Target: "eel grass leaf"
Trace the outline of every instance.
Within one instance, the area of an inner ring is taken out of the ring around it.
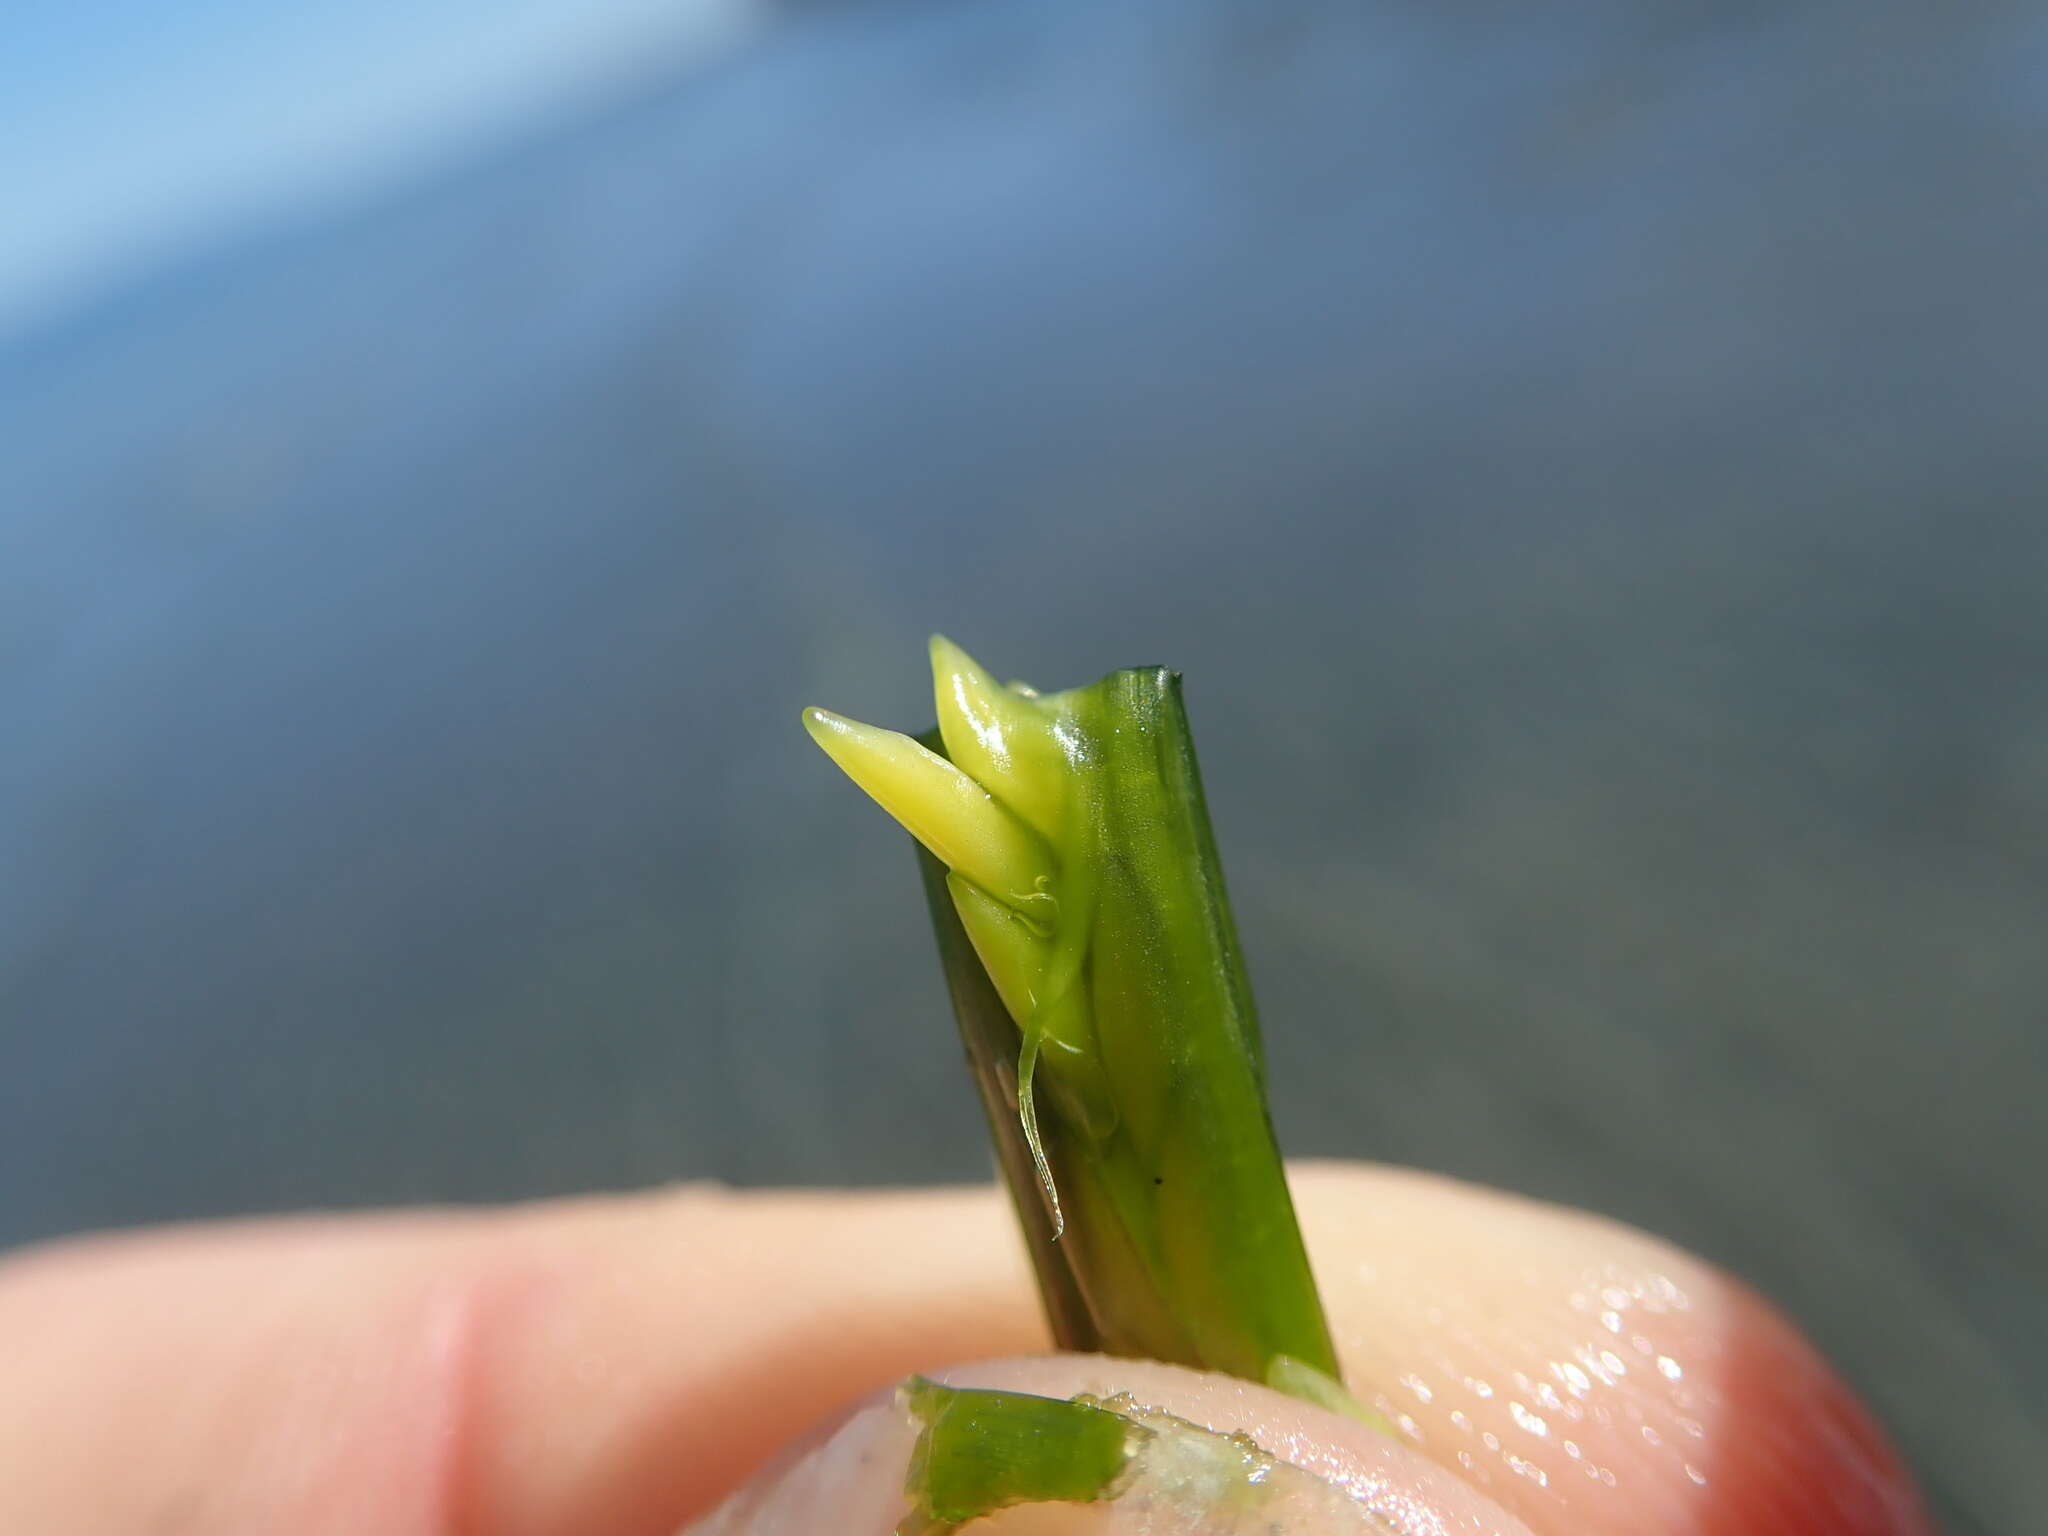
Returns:
[[[1259,1025],[1230,913],[1176,674],[1159,667],[1118,671],[1089,686],[1049,696],[998,682],[950,641],[934,638],[932,655],[939,728],[920,740],[807,709],[804,723],[823,748],[917,839],[924,884],[957,1023],[1059,1347],[1157,1359],[1251,1379],[1346,1411],[1363,1413],[1344,1391],[1267,1112]]]
[[[1153,1432],[1112,1411],[1090,1403],[1003,1392],[945,1387],[915,1378],[898,1393],[921,1427],[906,1480],[913,1496],[912,1516],[901,1525],[896,1536],[944,1536],[983,1516],[1020,1503],[1093,1503],[1113,1495],[1133,1456]]]

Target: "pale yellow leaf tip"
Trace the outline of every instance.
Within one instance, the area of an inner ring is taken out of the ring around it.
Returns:
[[[938,724],[950,758],[1049,840],[1061,835],[1068,776],[1051,714],[1034,699],[1005,686],[961,648],[942,635],[933,635],[929,641]]]
[[[852,720],[815,706],[803,711],[805,730],[854,782],[951,869],[1004,899],[1029,894],[1048,872],[1048,860],[1033,834],[962,770],[905,735]]]

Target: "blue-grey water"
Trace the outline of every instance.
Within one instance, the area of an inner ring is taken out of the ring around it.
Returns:
[[[753,1182],[957,1179],[985,1170],[906,849],[796,729],[804,702],[920,727],[924,633],[946,630],[1003,672],[1058,686],[1138,661],[1183,668],[1270,1044],[1278,1120],[1290,1149],[1411,1162],[1607,1210],[1705,1250],[1781,1298],[1880,1406],[1958,1533],[2038,1530],[2048,1405],[2048,282],[2048,13],[2038,4],[1094,4],[966,0],[798,8],[736,54],[402,196],[196,260],[0,356],[0,1240],[216,1212],[526,1195],[694,1176]]]

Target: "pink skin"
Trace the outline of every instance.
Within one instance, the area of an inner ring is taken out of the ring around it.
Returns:
[[[1722,1536],[1767,1531],[1783,1536],[1886,1536],[1931,1530],[1907,1477],[1872,1421],[1837,1377],[1774,1310],[1729,1276],[1661,1242],[1610,1221],[1406,1172],[1377,1176],[1372,1197],[1337,1211],[1311,1200],[1304,1216],[1348,1378],[1428,1456],[1457,1470],[1539,1530],[1590,1536],[1651,1531]]]
[[[388,1536],[664,1536],[702,1516],[776,1456],[908,1374],[1043,1350],[1043,1331],[1007,1211],[993,1190],[858,1195],[734,1194],[698,1189],[512,1210],[263,1223],[86,1240],[0,1264],[0,1530],[384,1533]],[[1929,1528],[1897,1463],[1853,1398],[1775,1313],[1717,1270],[1615,1224],[1418,1175],[1331,1164],[1297,1173],[1305,1229],[1350,1383],[1401,1426],[1395,1441],[1256,1390],[1150,1366],[1094,1360],[1008,1361],[983,1380],[1125,1389],[1202,1422],[1247,1428],[1285,1458],[1359,1480],[1454,1529],[1552,1536],[1918,1536]],[[902,1474],[889,1443],[872,1445],[863,1475],[885,1490]],[[820,1475],[821,1462],[798,1460],[764,1476],[784,1478]]]

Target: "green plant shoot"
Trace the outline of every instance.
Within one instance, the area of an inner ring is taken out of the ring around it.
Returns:
[[[1268,1118],[1258,1024],[1223,884],[1176,674],[1157,668],[1118,671],[1090,686],[1048,695],[997,681],[950,641],[932,640],[938,731],[923,742],[816,709],[804,712],[810,734],[924,849],[927,886],[954,1007],[1059,1344],[1219,1370],[1355,1412],[1343,1389]]]

